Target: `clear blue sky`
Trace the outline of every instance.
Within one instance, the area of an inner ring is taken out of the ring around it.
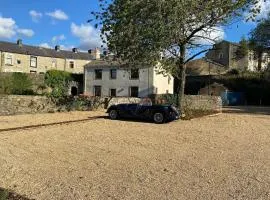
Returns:
[[[36,45],[48,46],[52,47],[57,44],[63,45],[63,48],[79,47],[85,50],[100,45],[99,36],[98,31],[85,22],[91,17],[90,12],[98,9],[98,0],[0,0],[0,40],[9,41],[15,41],[19,38],[22,38],[24,43]],[[224,39],[236,42],[244,35],[248,35],[251,29],[255,27],[255,24],[242,22],[224,28]],[[270,9],[269,1],[264,4],[264,9]]]

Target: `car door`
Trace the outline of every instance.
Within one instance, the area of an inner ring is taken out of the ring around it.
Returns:
[[[151,117],[151,106],[139,105],[138,105],[136,113],[137,117],[143,119],[150,119]]]
[[[137,113],[137,104],[128,104],[126,108],[126,117],[132,118],[136,118],[137,116],[136,111]]]

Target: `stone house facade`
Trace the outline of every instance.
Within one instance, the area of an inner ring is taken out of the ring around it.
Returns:
[[[91,96],[100,96],[104,97],[108,96],[117,97],[147,97],[153,94],[164,94],[168,93],[172,94],[173,90],[174,78],[170,75],[164,75],[157,72],[155,67],[146,68],[146,67],[135,68],[129,69],[122,67],[117,64],[112,64],[105,61],[97,61],[88,64],[85,68],[84,77],[84,93]]]
[[[54,69],[57,70],[65,71],[76,74],[82,74],[84,71],[84,66],[91,62],[93,60],[100,58],[100,53],[98,49],[92,51],[86,52],[79,52],[77,48],[73,48],[72,51],[65,51],[60,49],[60,46],[56,46],[55,49],[51,49],[40,47],[31,46],[22,44],[22,40],[18,40],[17,43],[0,42],[0,72],[12,72],[33,73],[44,74],[46,71]]]
[[[254,56],[254,52],[250,50],[248,54],[248,55],[243,58],[239,59],[236,57],[236,53],[237,49],[241,46],[237,43],[229,42],[224,40],[224,41],[214,45],[213,50],[211,50],[206,54],[206,58],[222,65],[227,69],[237,69],[242,70],[257,71],[258,69],[258,59]],[[270,54],[266,53],[263,53],[262,58],[262,70],[264,70],[269,66],[270,62]]]

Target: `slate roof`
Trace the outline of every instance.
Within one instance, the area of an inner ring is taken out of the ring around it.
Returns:
[[[51,49],[41,47],[26,45],[22,44],[22,46],[20,46],[16,43],[13,43],[0,41],[0,51],[12,53],[22,54],[29,55],[37,56],[50,57],[56,58],[71,59],[89,60],[93,60],[93,56],[88,53],[81,52],[75,53],[71,51],[62,50],[58,51]]]

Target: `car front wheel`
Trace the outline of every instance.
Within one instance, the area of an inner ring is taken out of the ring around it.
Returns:
[[[118,118],[118,112],[115,110],[111,110],[109,113],[109,115],[110,119],[115,120]]]
[[[160,124],[164,122],[164,117],[163,113],[160,113],[158,112],[154,114],[153,118],[154,122]]]

